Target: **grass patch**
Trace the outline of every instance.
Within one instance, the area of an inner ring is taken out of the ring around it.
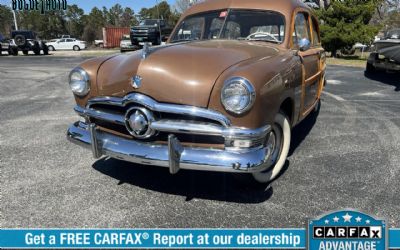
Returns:
[[[327,58],[327,64],[329,65],[333,65],[348,66],[364,68],[366,67],[367,59],[360,59],[356,58],[352,59],[346,58]]]
[[[327,58],[327,64],[330,65],[348,66],[364,68],[366,67],[367,60],[369,56],[370,52],[365,52],[363,53],[359,51],[355,51],[357,52],[353,55],[349,55],[345,56],[346,55],[341,55],[340,58],[336,58],[330,57]]]

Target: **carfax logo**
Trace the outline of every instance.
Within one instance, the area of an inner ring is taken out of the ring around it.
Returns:
[[[12,8],[15,12],[16,10],[21,11],[40,11],[41,14],[45,14],[45,12],[49,11],[66,10],[67,8],[67,0],[12,0]]]
[[[351,210],[345,210],[331,213],[314,220],[309,220],[308,231],[308,249],[311,250],[386,250],[388,241],[387,238],[387,228],[384,220],[380,220],[363,213]]]

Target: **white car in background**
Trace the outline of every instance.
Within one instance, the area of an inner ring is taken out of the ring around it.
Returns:
[[[87,48],[86,42],[82,41],[72,38],[61,38],[63,39],[58,39],[54,41],[53,40],[47,43],[46,43],[48,47],[49,51],[62,50],[72,50],[77,51],[82,50]]]

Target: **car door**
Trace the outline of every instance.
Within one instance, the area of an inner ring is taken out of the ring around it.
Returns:
[[[54,45],[56,46],[55,49],[57,50],[61,50],[65,49],[65,47],[66,39],[61,39]]]
[[[71,38],[67,39],[66,38],[65,49],[68,50],[72,50],[74,46],[76,43],[74,39],[69,39]]]
[[[293,38],[293,47],[298,50],[298,54],[301,59],[303,71],[302,94],[302,99],[300,108],[302,117],[306,116],[312,109],[318,100],[320,87],[321,75],[320,64],[321,48],[313,45],[312,29],[310,23],[310,14],[307,12],[299,12],[295,15]]]

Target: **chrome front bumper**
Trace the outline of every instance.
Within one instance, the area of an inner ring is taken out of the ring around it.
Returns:
[[[246,173],[260,172],[269,168],[269,159],[270,153],[269,146],[237,150],[232,150],[228,149],[222,150],[202,148],[183,147],[176,137],[172,134],[169,136],[168,145],[163,145],[145,142],[137,140],[131,140],[98,130],[95,124],[87,124],[78,122],[70,126],[67,133],[67,138],[74,143],[92,150],[94,157],[98,158],[104,155],[114,158],[139,164],[160,166],[169,168],[171,174],[175,174],[181,169],[208,171]],[[268,134],[270,131],[270,127],[268,127]]]

